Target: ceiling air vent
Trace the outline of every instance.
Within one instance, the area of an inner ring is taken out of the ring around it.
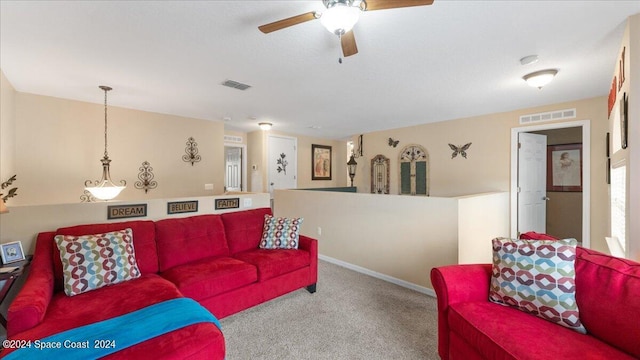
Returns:
[[[552,121],[558,120],[571,119],[576,117],[576,109],[575,108],[571,109],[567,109],[549,112],[539,113],[535,114],[531,114],[520,116],[519,120],[520,124],[528,124],[541,122]]]
[[[251,87],[250,85],[245,84],[231,80],[227,80],[223,82],[222,85],[240,90],[244,90],[243,91]]]

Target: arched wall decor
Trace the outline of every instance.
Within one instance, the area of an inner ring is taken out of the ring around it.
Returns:
[[[371,193],[380,194],[389,194],[390,192],[389,184],[390,180],[390,159],[380,154],[374,157],[371,161]]]
[[[415,144],[411,144],[404,147],[400,153],[399,158],[399,175],[400,183],[399,194],[416,195],[429,195],[429,156],[424,147]]]

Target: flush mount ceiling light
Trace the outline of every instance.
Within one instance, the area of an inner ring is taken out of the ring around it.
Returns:
[[[110,200],[116,197],[122,190],[126,188],[126,180],[121,180],[122,186],[118,186],[113,183],[110,177],[110,163],[111,161],[108,156],[107,147],[107,92],[113,89],[107,86],[99,86],[99,88],[103,90],[105,94],[104,99],[104,135],[105,143],[104,156],[101,160],[103,168],[102,179],[94,182],[90,180],[85,181],[85,189],[91,193],[96,198],[102,200]]]
[[[533,87],[537,87],[539,89],[546,85],[553,80],[558,71],[559,70],[553,69],[546,69],[548,70],[543,70],[531,73],[524,76],[523,78],[527,83],[529,85]]]
[[[258,124],[261,130],[267,131],[271,129],[272,125],[272,123],[268,122],[260,122]]]

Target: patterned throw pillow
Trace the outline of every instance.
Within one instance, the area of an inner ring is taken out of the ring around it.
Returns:
[[[547,320],[582,333],[587,332],[579,318],[579,312],[575,297],[575,266],[577,240],[573,239],[555,240],[515,240],[502,238],[492,239],[493,253],[493,261],[491,283],[489,299],[494,302],[516,307],[523,311],[528,312]]]
[[[64,291],[68,296],[72,296],[114,284],[137,278],[141,276],[135,257],[132,229],[128,228],[123,230],[100,234],[79,236],[63,235],[58,235],[54,238],[59,250],[63,269],[64,285]]]
[[[259,247],[265,249],[297,249],[298,247],[300,226],[303,222],[303,218],[276,218],[271,215],[265,215],[265,217],[262,238]]]

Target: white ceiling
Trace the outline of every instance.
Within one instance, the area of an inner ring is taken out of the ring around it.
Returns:
[[[365,12],[354,29],[360,53],[338,64],[339,41],[315,20],[266,35],[257,30],[257,26],[324,7],[319,1],[0,1],[0,67],[17,91],[98,103],[102,103],[103,95],[98,85],[110,85],[109,105],[224,122],[227,129],[254,132],[259,121],[272,121],[274,129],[293,134],[339,139],[361,133],[607,95],[627,16],[640,13],[640,1],[436,1],[432,6]],[[521,78],[527,73],[548,68],[560,70],[555,80],[541,90],[527,86]],[[244,92],[219,85],[228,78],[253,86]],[[539,54],[540,62],[522,67],[518,59],[530,54]]]

